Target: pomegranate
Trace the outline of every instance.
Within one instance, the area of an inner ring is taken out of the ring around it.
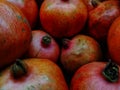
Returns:
[[[112,62],[107,63],[105,62],[91,62],[91,63],[84,65],[78,69],[72,78],[70,88],[70,90],[119,90],[120,88],[120,79],[119,74],[120,70],[120,66],[119,66]]]
[[[87,9],[85,5],[82,0],[44,0],[41,6],[40,11],[40,20],[43,27],[46,31],[47,32],[54,37],[57,38],[70,37],[76,34],[82,30],[85,24],[87,17]]]
[[[7,1],[18,7],[23,13],[26,17],[32,29],[33,28],[34,28],[37,20],[38,18],[38,8],[37,4],[35,0],[5,0]]]
[[[91,11],[90,12],[88,17],[89,19],[88,24],[89,22],[89,32],[91,36],[100,41],[102,41],[106,40],[108,33],[110,27],[113,22],[120,14],[120,6],[119,8],[120,4],[119,6],[120,2],[116,0],[111,1],[111,0],[109,1],[105,1],[99,4],[96,8]]]
[[[42,58],[46,59],[45,58],[50,60],[54,62],[57,62],[59,55],[60,52],[59,47],[56,41],[47,33],[41,30],[33,30],[32,33],[32,40],[30,44],[30,46],[26,54],[28,56],[26,57],[34,58],[32,57],[37,58],[39,58],[44,59]]]
[[[115,20],[114,21],[111,26],[109,31],[108,34],[107,42],[110,56],[113,61],[120,65],[120,16]]]
[[[68,73],[70,72],[71,73],[75,72],[79,67],[85,64],[95,61],[97,61],[101,60],[102,56],[102,54],[100,46],[97,41],[90,37],[86,35],[76,35],[76,36],[71,39],[72,40],[64,39],[63,44],[63,45],[61,53],[61,59],[60,59],[63,66]]]
[[[0,69],[3,68],[9,64],[13,63],[16,59],[17,58],[21,57],[26,51],[28,48],[30,44],[32,34],[31,36],[31,29],[29,25],[27,20],[21,11],[16,7],[12,4],[6,1],[2,0],[0,2],[0,59],[1,57],[0,62]]]
[[[63,74],[61,70],[56,64],[51,61],[47,59],[42,59],[32,58],[30,59],[18,60],[10,67],[8,67],[8,68],[1,71],[0,80],[0,90],[51,90],[49,89],[56,90],[68,90],[68,87],[64,78]]]

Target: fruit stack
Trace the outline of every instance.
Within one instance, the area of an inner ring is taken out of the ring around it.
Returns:
[[[0,90],[120,90],[120,79],[119,75],[120,69],[120,0],[0,0]]]

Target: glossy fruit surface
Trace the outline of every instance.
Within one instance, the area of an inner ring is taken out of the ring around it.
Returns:
[[[82,30],[85,24],[87,17],[87,9],[83,2],[80,0],[44,0],[41,6],[40,11],[40,20],[43,27],[49,34],[56,38],[69,37],[70,37],[76,34]]]
[[[112,23],[120,14],[120,9],[119,4],[120,2],[116,0],[112,1],[111,0],[109,1],[105,1],[99,4],[96,8],[91,11],[90,12],[88,17],[89,19],[88,23],[89,21],[89,31],[90,35],[94,37],[95,39],[99,40],[103,41],[101,40],[106,40],[108,33],[110,27]]]
[[[74,72],[80,67],[85,64],[95,61],[97,61],[101,60],[102,56],[101,48],[100,47],[97,41],[90,37],[86,35],[77,35],[70,40],[69,40],[63,42],[63,46],[61,52],[61,62],[63,66],[66,70],[66,71],[70,72]]]
[[[1,57],[0,62],[0,68],[1,68],[13,62],[14,60],[15,62],[15,59],[20,57],[20,56],[24,54],[28,47],[30,43],[31,39],[31,28],[30,28],[27,20],[20,10],[12,5],[12,4],[6,1],[0,1],[0,59]]]
[[[112,75],[113,77],[116,76],[116,69],[118,70],[117,75],[119,78],[117,78],[117,81],[113,82],[110,81],[106,78],[105,77],[103,73],[104,69],[108,64],[107,64],[104,62],[93,62],[88,64],[87,64],[80,68],[78,70],[74,75],[72,79],[71,84],[70,90],[119,90],[120,88],[120,79],[118,72],[120,72],[120,68],[118,65],[118,69],[113,63],[113,68],[109,68],[108,72],[109,71],[110,78]],[[112,69],[113,71],[115,73],[112,73]]]
[[[110,28],[108,35],[107,42],[108,40],[108,47],[110,55],[113,61],[114,61],[120,65],[120,17],[118,17],[113,23]]]
[[[47,33],[41,30],[33,30],[32,33],[32,40],[29,48],[27,54],[27,56],[33,58],[31,57],[38,58],[44,58],[49,59],[54,62],[57,62],[59,55],[60,52],[59,47],[55,40]]]
[[[35,26],[36,22],[36,21],[38,18],[38,8],[37,4],[35,0],[5,0],[7,1],[18,7],[23,13],[26,17],[29,23],[32,28]]]
[[[68,90],[67,84],[66,83],[62,72],[60,68],[54,63],[47,59],[46,60],[42,59],[30,58],[32,59],[27,59],[23,60],[24,64],[19,62],[16,63],[16,65],[20,67],[24,70],[26,68],[22,68],[23,66],[20,65],[27,65],[27,73],[23,75],[20,77],[14,78],[16,77],[12,76],[16,74],[14,73],[12,75],[11,70],[14,70],[14,72],[18,73],[20,69],[16,68],[16,66],[14,68],[10,69],[10,67],[9,67],[1,72],[0,81],[0,89],[3,90]]]

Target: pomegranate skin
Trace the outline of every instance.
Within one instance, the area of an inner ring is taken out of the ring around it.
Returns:
[[[30,46],[27,52],[26,51],[26,56],[30,58],[35,58],[48,59],[56,63],[58,60],[58,59],[60,52],[59,46],[55,40],[47,33],[41,30],[33,30],[32,33],[32,40],[30,44]],[[43,37],[49,37],[47,38],[51,40],[47,46],[42,40],[43,40]]]
[[[40,20],[43,27],[46,31],[47,32],[54,37],[57,38],[70,37],[76,34],[82,30],[84,26],[87,19],[87,9],[83,2],[80,0],[65,0],[67,1],[61,0],[44,0],[42,4],[40,10]]]
[[[106,79],[103,75],[102,72],[104,69],[106,65],[106,62],[93,62],[88,64],[87,64],[83,66],[77,70],[72,78],[70,88],[70,90],[119,90],[120,88],[120,84],[119,86],[120,82],[120,78],[119,77],[117,82],[111,82]],[[120,66],[119,68],[119,73],[120,71]]]
[[[70,73],[74,73],[77,69],[83,65],[94,61],[98,61],[101,60],[102,56],[102,54],[100,46],[97,41],[90,37],[85,35],[77,35],[70,40],[68,40],[64,48],[64,44],[61,51],[61,59],[60,59],[63,66],[66,71]]]

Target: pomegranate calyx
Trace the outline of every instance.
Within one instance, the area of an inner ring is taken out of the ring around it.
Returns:
[[[27,75],[27,68],[28,68],[27,64],[22,61],[23,60],[17,59],[15,63],[11,66],[11,72],[14,78],[18,78],[25,75],[26,73]]]
[[[91,2],[94,7],[98,6],[101,2],[100,0],[92,0]]]
[[[42,38],[42,44],[46,45],[46,46],[50,45],[51,41],[51,37],[48,35],[44,36]]]
[[[117,82],[119,78],[119,69],[118,65],[110,60],[104,69],[102,73],[106,79],[110,81],[111,82]]]

